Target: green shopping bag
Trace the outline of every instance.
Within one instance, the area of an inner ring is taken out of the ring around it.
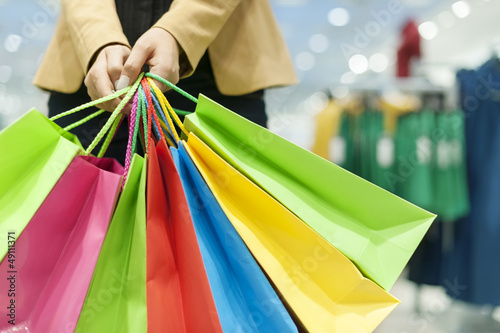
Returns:
[[[13,232],[18,237],[40,206],[75,156],[83,148],[75,136],[67,132],[36,110],[33,109],[11,125],[0,132],[0,234],[5,235],[0,242],[0,261],[6,254],[8,249],[7,242],[8,232]]]
[[[147,332],[146,285],[146,205],[145,201],[146,175],[146,161],[138,155],[134,155],[128,176],[104,242],[75,332],[111,333],[116,332],[125,333],[130,332],[136,333]]]
[[[89,289],[76,327],[75,332],[100,332],[104,333],[121,332],[147,332],[146,271],[146,191],[147,159],[135,154],[141,114],[138,110],[138,92],[134,97],[129,122],[129,137],[126,156],[125,176],[126,180],[97,262]],[[118,107],[122,107],[137,90],[142,79],[142,73],[129,89],[126,96]],[[119,122],[109,118],[108,123],[114,122],[112,132],[116,129]],[[111,117],[119,114],[121,109],[116,108]],[[142,122],[147,132],[147,119],[144,117]],[[103,145],[105,147],[112,137],[108,136]]]
[[[185,117],[184,123],[187,129],[193,132],[228,162],[272,195],[314,229],[355,263],[365,275],[371,278],[385,289],[389,289],[396,280],[432,222],[435,216],[356,176],[345,170],[249,121],[202,95],[197,102],[196,112]]]

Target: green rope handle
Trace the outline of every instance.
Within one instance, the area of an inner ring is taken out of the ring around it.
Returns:
[[[146,151],[145,148],[145,143],[143,135],[139,135],[139,140],[141,144],[142,149],[143,147],[144,154],[148,154],[144,151]]]
[[[150,87],[153,93],[152,97],[154,94],[158,101],[159,107],[161,108],[166,119],[165,119],[168,126],[167,130],[172,136],[175,142],[179,141],[180,139],[175,127],[174,123],[180,127],[183,132],[187,132],[183,126],[180,120],[173,110],[172,112],[170,105],[167,100],[161,91],[154,82],[151,78],[147,78]]]
[[[120,114],[115,120],[111,128],[108,132],[106,136],[106,138],[102,145],[97,157],[102,158],[107,150],[120,124],[124,114]]]
[[[176,86],[170,82],[159,76],[155,74],[150,73],[146,73],[146,77],[150,77],[159,81],[166,85],[175,91],[179,93],[192,101],[196,103],[198,102],[197,98],[196,98],[183,90]]]
[[[121,96],[122,95],[129,92],[131,88],[132,87],[127,87],[123,89],[116,92],[112,94],[93,101],[86,103],[74,108],[54,116],[49,119],[53,121],[63,117],[83,110],[111,100]],[[93,118],[90,118],[86,120],[89,120]],[[81,122],[81,120],[77,122],[77,123]],[[73,125],[68,125],[71,126]]]
[[[80,120],[63,128],[64,131],[70,131],[70,130],[83,124],[96,117],[105,112],[105,110],[101,109]]]
[[[126,95],[120,103],[112,113],[105,125],[103,127],[89,146],[85,152],[85,155],[90,155],[93,150],[102,139],[108,131],[114,122],[116,118],[120,115],[122,110],[126,104],[131,98],[136,90],[137,90],[144,73],[141,73],[133,85],[126,90]],[[100,100],[96,100],[69,111],[65,112],[66,113],[72,111],[72,113],[79,111],[80,110],[74,111],[75,110],[84,107],[88,104],[92,104],[91,106],[95,105],[94,103]],[[107,96],[100,101],[98,104],[104,101],[103,99],[109,98],[111,96],[116,95],[112,99],[122,95],[117,93]],[[126,87],[118,92],[125,91]]]
[[[193,113],[193,111],[188,111],[180,110],[175,108],[171,108],[175,111],[176,114],[183,116],[185,116]]]

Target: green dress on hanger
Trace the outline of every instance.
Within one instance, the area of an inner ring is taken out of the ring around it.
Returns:
[[[450,112],[441,112],[437,114],[437,123],[435,132],[436,142],[435,181],[434,191],[436,208],[434,212],[438,214],[443,221],[454,221],[459,218],[465,216],[469,210],[468,190],[466,174],[465,158],[464,123],[462,113],[455,111]]]
[[[434,207],[433,184],[433,161],[435,157],[435,146],[432,138],[432,134],[435,124],[434,113],[429,110],[424,110],[420,112],[415,112],[405,115],[399,117],[395,141],[396,150],[395,169],[396,184],[395,191],[401,197],[427,210],[433,211]]]

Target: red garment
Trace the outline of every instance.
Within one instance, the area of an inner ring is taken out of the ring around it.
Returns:
[[[416,23],[412,20],[409,20],[401,31],[401,45],[398,50],[397,57],[397,77],[408,77],[411,75],[410,70],[410,62],[413,57],[420,58],[421,55],[420,50],[420,37]]]

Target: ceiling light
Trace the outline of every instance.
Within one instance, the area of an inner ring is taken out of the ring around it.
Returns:
[[[357,74],[361,74],[365,72],[368,68],[368,62],[367,58],[363,55],[359,54],[354,54],[349,60],[349,67],[353,73]]]
[[[328,14],[328,20],[332,25],[337,26],[343,26],[347,25],[350,19],[350,17],[349,13],[346,9],[342,8],[333,8]]]
[[[427,39],[425,40],[430,40],[436,37],[438,32],[438,28],[436,24],[430,20],[419,25],[418,30],[422,38]]]
[[[459,18],[463,18],[467,17],[470,13],[470,8],[469,4],[465,1],[456,1],[452,6],[452,10],[455,15]]]

